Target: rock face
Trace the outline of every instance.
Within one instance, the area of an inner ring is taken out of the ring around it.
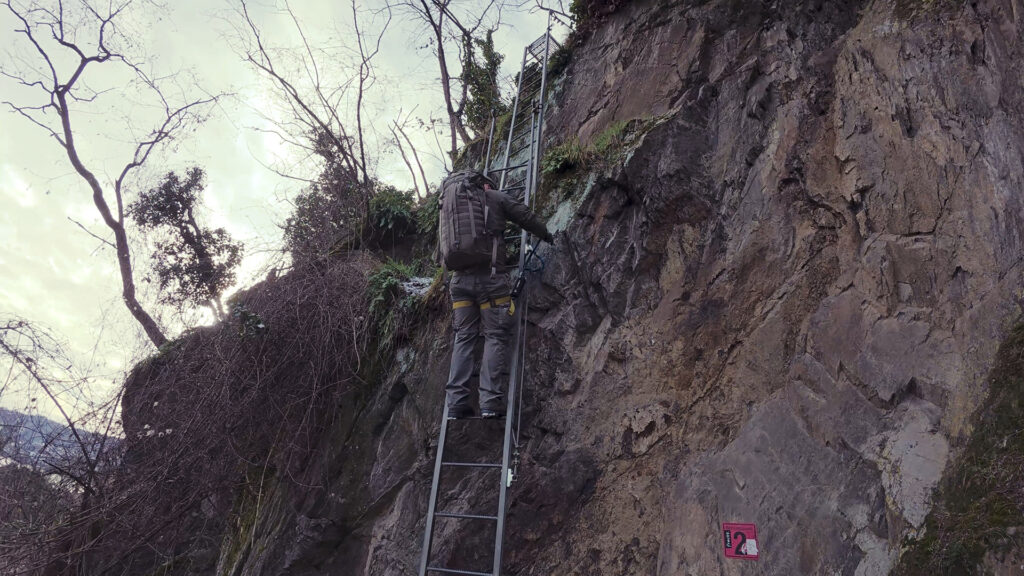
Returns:
[[[572,210],[532,299],[522,477],[513,490],[505,573],[523,576],[580,575],[888,574],[904,540],[922,527],[933,491],[986,390],[984,380],[1003,332],[1021,314],[1024,247],[1024,33],[1022,0],[981,0],[953,5],[920,1],[636,1],[616,12],[577,48],[549,116],[546,134],[555,141],[575,133],[586,143],[615,122],[645,119],[620,159],[596,171],[559,213]],[[305,487],[280,481],[267,495],[253,525],[234,536],[246,549],[220,561],[224,575],[343,574],[378,576],[416,573],[448,352],[445,319],[438,318],[403,352],[389,380],[323,442],[323,458],[311,463]],[[489,534],[445,525],[447,540],[437,555],[466,570],[489,565]],[[725,560],[721,551],[721,522],[757,522],[761,561]],[[465,511],[491,505],[494,479],[471,476],[453,481],[444,504]],[[455,438],[467,450],[484,450],[488,433],[463,430]]]

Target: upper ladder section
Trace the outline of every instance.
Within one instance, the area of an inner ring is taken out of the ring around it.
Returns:
[[[551,53],[560,46],[551,34],[552,18],[549,11],[548,23],[544,34],[524,48],[523,56],[505,142],[505,149],[497,168],[490,166],[491,151],[494,127],[492,123],[485,169],[487,175],[496,176],[500,188],[528,205],[533,194],[543,147],[543,125],[546,102],[548,64]]]

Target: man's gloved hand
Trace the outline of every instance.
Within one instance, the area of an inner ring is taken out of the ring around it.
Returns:
[[[541,240],[548,243],[549,244],[553,244],[554,242],[554,237],[552,233],[548,231],[545,236],[541,237]]]

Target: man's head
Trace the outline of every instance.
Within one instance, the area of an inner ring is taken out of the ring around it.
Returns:
[[[475,182],[486,190],[493,190],[497,188],[497,185],[488,177],[481,173],[477,173],[475,179],[474,177]]]

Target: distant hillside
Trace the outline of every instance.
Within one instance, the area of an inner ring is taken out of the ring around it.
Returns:
[[[0,408],[0,461],[9,460],[26,465],[40,465],[44,456],[65,461],[67,454],[77,458],[80,453],[75,437],[67,426],[39,415],[26,414],[16,411]],[[92,452],[102,439],[101,435],[80,430],[80,435]]]

